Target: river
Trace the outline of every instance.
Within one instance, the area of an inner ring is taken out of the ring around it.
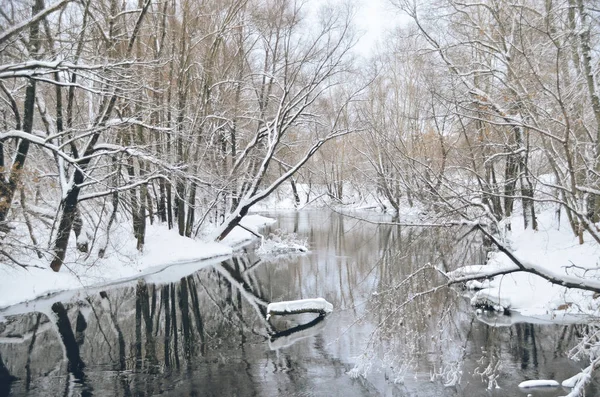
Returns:
[[[373,214],[368,222],[321,210],[264,214],[278,220],[266,233],[284,230],[307,240],[311,250],[308,254],[259,257],[251,246],[226,262],[177,265],[153,275],[88,290],[62,293],[28,304],[17,305],[0,312],[0,378],[0,395],[57,396],[146,396],[155,395],[192,396],[522,396],[559,396],[567,393],[562,389],[522,391],[516,386],[525,379],[564,379],[576,373],[582,366],[566,357],[586,325],[535,324],[520,322],[518,318],[487,313],[476,314],[459,288],[438,287],[444,282],[436,268],[452,269],[459,265],[481,263],[485,256],[477,236],[452,229],[406,228],[373,223],[387,218]],[[315,297],[323,297],[334,305],[334,312],[324,318],[308,314],[264,319],[268,302]],[[600,394],[598,382],[591,382],[588,395]]]

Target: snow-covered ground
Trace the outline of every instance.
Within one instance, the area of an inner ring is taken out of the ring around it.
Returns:
[[[136,251],[136,243],[127,227],[123,226],[115,228],[110,244],[104,257],[100,259],[96,256],[83,254],[70,247],[68,258],[60,272],[53,272],[49,267],[47,259],[28,259],[26,269],[10,264],[1,264],[0,269],[0,308],[31,300],[60,291],[79,289],[109,284],[118,280],[134,279],[141,276],[155,274],[176,264],[189,264],[214,258],[228,259],[232,255],[233,249],[251,240],[256,239],[255,235],[241,227],[236,227],[223,242],[218,243],[195,240],[180,236],[176,230],[170,230],[164,225],[152,225],[147,228],[145,245],[143,253]],[[262,226],[272,223],[273,219],[257,215],[247,215],[242,221],[243,227],[257,232]]]
[[[514,255],[521,261],[558,276],[579,277],[586,280],[600,280],[600,248],[589,235],[585,235],[585,243],[581,245],[570,229],[565,216],[559,227],[555,211],[547,210],[538,214],[539,231],[524,230],[522,220],[516,216],[512,221],[512,229],[507,238],[508,244]],[[480,289],[472,297],[472,303],[495,307],[499,310],[508,309],[516,311],[525,316],[555,317],[581,314],[597,316],[600,300],[593,292],[576,289],[568,289],[562,286],[553,284],[539,276],[529,273],[517,272],[494,277],[490,280],[469,282],[468,286]],[[500,269],[515,269],[515,265],[505,253],[495,252],[490,255],[486,266],[465,266],[450,274],[451,277],[462,277],[475,274],[484,276]]]

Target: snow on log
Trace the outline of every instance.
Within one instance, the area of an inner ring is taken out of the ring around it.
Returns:
[[[511,298],[502,295],[500,290],[496,289],[482,289],[477,292],[472,296],[471,301],[472,306],[485,308],[496,311],[501,312],[505,312],[511,308]]]
[[[522,382],[517,386],[520,388],[533,388],[554,387],[559,387],[560,385],[557,381],[553,380],[530,380]]]
[[[267,319],[269,319],[270,315],[284,315],[289,314],[310,313],[310,312],[314,313],[325,314],[333,311],[333,305],[322,298],[316,298],[314,299],[307,299],[277,302],[268,304],[267,309]]]

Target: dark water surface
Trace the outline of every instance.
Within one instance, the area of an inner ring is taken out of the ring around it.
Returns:
[[[293,231],[308,241],[311,251],[308,255],[259,258],[251,249],[232,260],[221,263],[177,265],[145,278],[77,292],[66,292],[26,305],[13,306],[0,314],[0,395],[61,396],[139,396],[153,395],[194,396],[522,396],[556,396],[568,394],[562,389],[523,392],[517,386],[521,381],[533,378],[564,380],[583,367],[565,357],[586,325],[540,325],[524,323],[493,327],[480,320],[497,323],[494,317],[477,318],[459,289],[437,288],[444,281],[433,266],[452,269],[459,265],[481,263],[484,257],[475,235],[457,239],[461,231],[432,229],[421,230],[377,225],[319,210],[293,213],[268,214],[278,220],[269,230]],[[264,319],[268,302],[321,296],[333,304],[335,312],[323,319],[310,315]],[[588,395],[600,395],[597,383],[592,383]],[[499,319],[509,324],[515,317]],[[427,270],[419,271],[425,264],[432,264]]]

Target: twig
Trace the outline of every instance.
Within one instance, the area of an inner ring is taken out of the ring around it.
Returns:
[[[33,267],[35,268],[44,269],[43,267],[35,265],[27,265],[23,264],[17,260],[5,251],[4,250],[0,250],[0,254],[5,256],[15,264],[23,268],[24,269],[29,270],[27,269]]]

